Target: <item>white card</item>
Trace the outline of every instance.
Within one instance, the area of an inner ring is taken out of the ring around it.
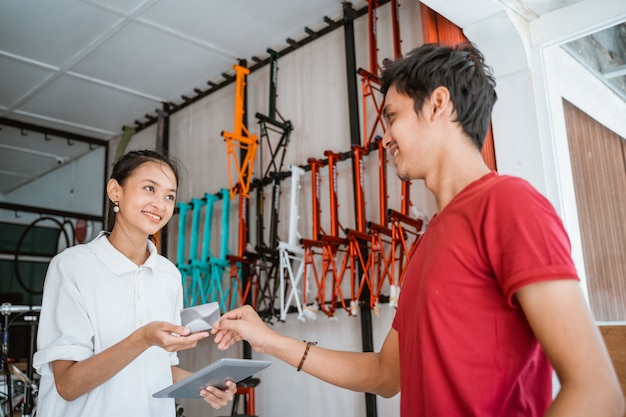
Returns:
[[[213,324],[217,322],[220,319],[219,302],[212,302],[210,303],[184,308],[181,312],[181,319],[182,325],[190,328],[191,332],[197,332],[211,329]]]

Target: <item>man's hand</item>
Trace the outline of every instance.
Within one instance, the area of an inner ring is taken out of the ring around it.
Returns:
[[[279,335],[265,324],[251,306],[246,305],[230,311],[222,315],[219,321],[215,323],[210,332],[215,335],[214,342],[218,344],[218,349],[223,350],[227,349],[235,343],[242,340],[246,340],[256,352],[267,353],[264,348],[267,344],[271,344]]]

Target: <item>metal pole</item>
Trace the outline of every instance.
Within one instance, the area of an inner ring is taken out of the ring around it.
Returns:
[[[269,118],[275,120],[276,110],[277,81],[277,75],[278,67],[277,62],[279,54],[271,49],[268,48],[267,51],[270,56],[270,73],[269,96],[269,113],[268,111]]]
[[[345,47],[348,94],[351,144],[356,145],[360,145],[360,132],[358,108],[358,100],[357,81],[356,76],[357,72],[355,46],[355,38],[353,20],[351,17],[355,12],[350,3],[344,3],[344,19],[348,22],[344,25]],[[362,305],[360,311],[362,339],[362,347],[364,352],[373,352],[373,337],[371,311],[367,302],[367,305]],[[365,395],[366,411],[366,417],[377,417],[377,411],[376,396],[367,392]],[[369,300],[369,293],[362,295]],[[355,184],[355,191],[359,185]],[[358,168],[353,166],[353,170]],[[353,157],[353,165],[355,164]],[[357,212],[354,216],[358,216]]]
[[[170,114],[169,116],[170,107],[168,103],[163,103],[163,111],[159,115],[159,122],[157,126],[157,150],[163,153],[166,157],[169,156],[169,146]],[[160,252],[163,254],[168,254],[168,249],[169,223],[159,232],[161,233]]]
[[[32,359],[35,352],[36,338],[37,330],[38,316],[32,316],[33,320],[30,324],[30,333],[29,356],[27,363],[27,379],[28,383],[25,383],[25,401],[23,407],[23,417],[30,417],[34,408],[33,387],[32,380],[33,382],[33,376]]]
[[[239,217],[240,216],[240,237],[239,248],[240,246],[239,256],[243,256],[243,252],[249,239],[249,232],[248,228],[249,218],[249,206],[247,203],[248,196],[240,195],[240,199],[246,199],[241,201]],[[243,97],[243,119],[242,121],[247,130],[248,123],[247,110],[248,99],[247,101],[247,88],[244,88]],[[242,285],[245,289],[249,280],[249,269],[242,264],[242,269],[241,273],[242,279]],[[246,342],[243,346],[243,357],[246,359],[252,359],[252,350],[250,345]],[[239,64],[244,67],[247,67],[247,60],[240,60]],[[244,302],[251,303],[251,294],[249,294],[248,299]],[[241,154],[240,157],[243,162],[245,155]],[[252,175],[251,171],[248,175]]]

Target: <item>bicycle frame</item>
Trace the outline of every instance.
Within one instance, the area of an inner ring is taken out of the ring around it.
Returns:
[[[230,186],[230,197],[233,198],[237,193],[237,184],[239,187],[239,191],[244,197],[249,197],[250,184],[253,174],[254,164],[258,143],[258,139],[256,135],[250,134],[243,122],[245,94],[245,76],[249,74],[250,70],[239,65],[234,65],[233,68],[236,72],[236,86],[235,99],[234,122],[233,132],[222,132],[227,147],[228,167]],[[237,181],[233,185],[233,170],[237,175]],[[237,147],[244,155],[240,158],[236,151]]]

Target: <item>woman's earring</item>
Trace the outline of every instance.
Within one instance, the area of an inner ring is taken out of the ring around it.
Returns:
[[[114,201],[113,204],[114,204],[113,211],[114,213],[118,213],[120,211],[119,202],[120,201]]]

